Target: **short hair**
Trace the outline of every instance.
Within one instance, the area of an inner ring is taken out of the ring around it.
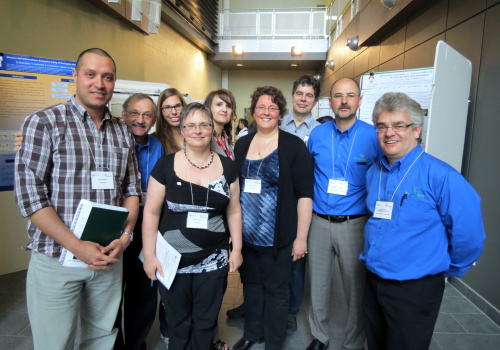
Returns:
[[[149,95],[142,93],[134,93],[134,94],[128,97],[123,104],[123,110],[127,111],[132,100],[142,100],[147,99],[151,101],[153,106],[153,115],[156,116],[156,105],[153,100]]]
[[[287,106],[286,98],[284,97],[283,92],[279,89],[275,87],[271,86],[265,86],[263,87],[259,87],[255,90],[251,96],[251,103],[250,110],[253,116],[255,114],[255,109],[258,101],[261,96],[266,95],[270,96],[273,103],[277,105],[279,109],[280,119],[285,115]]]
[[[212,114],[210,108],[209,108],[202,104],[197,102],[193,102],[185,106],[182,111],[179,118],[180,120],[180,128],[182,129],[184,126],[185,120],[188,116],[196,111],[200,111],[206,115],[207,115],[209,119],[211,124],[213,125],[213,119]]]
[[[207,108],[211,110],[211,106],[214,98],[216,96],[223,100],[226,104],[232,108],[232,116],[230,121],[224,126],[223,131],[230,144],[232,141],[232,132],[233,124],[236,119],[237,114],[236,113],[236,104],[234,96],[229,90],[225,89],[221,89],[210,92],[205,99],[204,104]]]
[[[376,126],[379,116],[383,111],[394,112],[402,112],[410,116],[413,128],[415,128],[423,124],[424,118],[424,112],[422,109],[420,104],[404,93],[395,92],[384,93],[377,101],[373,110],[372,119],[374,125]]]
[[[310,75],[302,75],[294,82],[292,91],[292,95],[295,93],[299,85],[306,86],[311,86],[314,91],[314,95],[316,102],[319,98],[321,89],[319,80],[317,80],[314,76]]]
[[[91,49],[87,49],[80,53],[78,57],[76,62],[75,69],[78,73],[80,67],[81,67],[83,60],[83,56],[88,53],[91,53],[106,57],[110,59],[112,61],[115,68],[115,74],[116,72],[116,64],[112,57],[104,50],[99,48],[89,48]]]
[[[242,118],[240,118],[238,122],[239,124],[240,122],[246,127],[244,128],[248,128],[248,121],[246,119]]]
[[[324,116],[323,116],[317,119],[317,123],[318,122],[321,124],[334,120],[334,118],[332,116],[326,115]]]
[[[338,81],[345,79],[350,80],[355,83],[356,86],[358,90],[358,95],[362,94],[361,93],[361,90],[359,85],[357,81],[353,79],[349,78],[341,78],[339,79],[333,83],[330,89],[330,97],[332,97],[332,92],[333,88]]]
[[[181,93],[177,89],[173,88],[168,88],[160,93],[156,107],[157,109],[156,115],[158,116],[156,123],[156,130],[154,134],[161,142],[164,148],[165,154],[168,154],[176,152],[180,150],[176,142],[172,131],[172,127],[166,122],[163,116],[161,109],[163,102],[168,98],[175,95],[180,99],[182,105],[185,107],[186,103]]]

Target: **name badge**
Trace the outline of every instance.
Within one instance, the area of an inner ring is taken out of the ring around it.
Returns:
[[[209,215],[208,213],[198,212],[188,212],[186,228],[204,229],[208,229],[208,221]]]
[[[345,196],[347,194],[348,188],[348,182],[343,180],[341,180],[329,179],[328,190],[327,188],[327,193]]]
[[[253,193],[260,194],[261,192],[261,180],[259,179],[245,179],[245,185],[244,192],[249,193]]]
[[[375,210],[373,216],[375,218],[386,219],[390,220],[392,218],[393,204],[395,203],[391,202],[381,201],[377,201],[376,203]]]
[[[114,189],[113,172],[109,171],[91,171],[91,185],[93,190],[110,189]]]

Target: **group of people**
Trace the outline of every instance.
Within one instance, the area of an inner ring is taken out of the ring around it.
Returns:
[[[81,325],[80,349],[145,349],[145,341],[156,315],[158,288],[161,296],[160,318],[163,337],[169,338],[169,349],[225,350],[229,347],[218,337],[217,319],[227,285],[227,272],[240,271],[245,302],[242,309],[245,319],[243,336],[232,349],[247,350],[263,340],[267,350],[282,349],[287,334],[297,331],[296,316],[303,301],[307,256],[311,298],[308,317],[313,340],[306,350],[328,349],[329,339],[329,305],[333,280],[332,263],[337,260],[348,312],[343,349],[363,349],[366,340],[370,350],[428,349],[444,289],[444,276],[462,276],[481,254],[484,237],[479,196],[457,171],[423,151],[419,144],[424,114],[416,101],[401,93],[387,93],[377,102],[373,114],[373,126],[355,118],[362,100],[357,82],[344,77],[331,86],[329,102],[336,119],[320,125],[310,113],[320,97],[320,83],[309,74],[296,79],[292,91],[292,112],[287,115],[287,102],[281,90],[271,86],[259,87],[252,93],[250,111],[254,118],[257,131],[239,135],[233,149],[232,126],[236,116],[236,102],[231,92],[223,89],[211,92],[203,103],[186,104],[180,92],[171,87],[160,94],[157,104],[146,94],[134,94],[123,103],[122,122],[111,116],[106,106],[112,96],[116,75],[116,63],[103,49],[87,49],[79,55],[73,74],[77,92],[69,101],[28,115],[23,125],[21,146],[16,157],[15,196],[22,215],[28,217],[31,257],[27,280],[28,311],[36,349],[67,349],[74,345],[78,317]],[[126,207],[129,213],[122,236],[105,247],[79,239],[68,229],[80,199]],[[155,251],[157,232],[182,255],[175,278],[169,290],[155,280],[164,273]],[[85,269],[60,267],[58,260],[62,247],[71,251],[89,267]],[[142,249],[145,263],[137,259]],[[242,132],[249,126],[240,121]],[[154,136],[148,133],[156,125]]]

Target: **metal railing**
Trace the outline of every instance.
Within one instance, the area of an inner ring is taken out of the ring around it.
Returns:
[[[219,16],[219,39],[263,39],[286,38],[323,39],[328,36],[327,29],[327,8],[299,8],[297,9],[259,9],[237,10],[225,9],[220,11]]]

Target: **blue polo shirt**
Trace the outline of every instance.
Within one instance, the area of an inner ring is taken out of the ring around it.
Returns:
[[[141,186],[143,191],[147,191],[147,186],[149,182],[149,178],[152,170],[158,159],[164,154],[164,150],[162,144],[156,137],[152,135],[148,135],[148,140],[145,146],[141,146],[139,143],[135,142],[135,146],[136,156],[138,161],[138,165],[141,176]]]
[[[356,120],[350,128],[342,132],[337,127],[334,120],[315,127],[311,132],[308,143],[308,147],[314,163],[314,187],[313,210],[319,213],[330,215],[356,215],[368,213],[365,202],[366,197],[365,176],[369,167],[382,157],[382,153],[378,144],[377,137],[374,127],[360,120]],[[329,179],[345,179],[348,183],[348,190],[346,196],[328,193]],[[333,172],[333,163],[336,167]]]
[[[368,195],[366,200],[369,212],[373,216],[376,200],[389,201],[393,195],[392,219],[370,218],[365,227],[365,246],[360,258],[370,271],[383,278],[402,281],[415,279],[444,272],[446,276],[462,276],[477,259],[482,251],[485,237],[480,206],[480,197],[464,177],[449,165],[422,151],[421,147],[417,146],[390,167],[385,157],[379,162],[370,168],[367,174],[367,185]]]

